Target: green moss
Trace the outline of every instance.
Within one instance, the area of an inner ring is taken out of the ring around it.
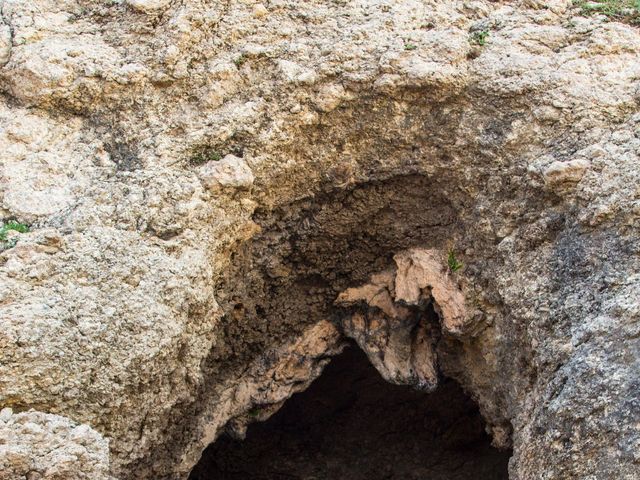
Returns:
[[[471,33],[469,38],[469,42],[474,45],[483,46],[485,45],[489,36],[489,29],[482,29],[484,30],[479,30]]]
[[[191,156],[189,160],[190,164],[195,165],[201,165],[206,163],[210,161],[218,161],[222,159],[222,154],[216,150],[207,147],[203,147],[194,151]]]
[[[3,225],[0,229],[0,251],[6,250],[15,246],[17,242],[15,239],[8,240],[8,233],[11,231],[15,231],[21,233],[25,233],[29,231],[29,228],[26,224],[12,220],[10,220]]]
[[[255,407],[250,410],[249,409],[248,415],[253,418],[257,418],[259,415],[261,410],[259,408]]]
[[[573,4],[579,7],[584,15],[599,14],[605,15],[609,19],[628,23],[636,25],[640,25],[640,0],[597,0],[591,1],[579,0],[575,0]]]
[[[448,254],[448,258],[447,260],[448,266],[451,272],[455,272],[461,269],[464,265],[460,262],[457,259],[453,250],[449,250]]]
[[[248,59],[246,55],[244,53],[240,55],[233,61],[237,68],[243,65],[247,60]]]
[[[26,224],[11,220],[5,223],[0,229],[0,241],[7,241],[7,235],[9,231],[16,231],[20,233],[25,233],[29,231],[29,227]]]

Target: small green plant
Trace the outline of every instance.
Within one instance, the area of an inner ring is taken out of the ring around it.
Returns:
[[[574,5],[580,8],[584,15],[597,14],[601,14],[612,20],[615,20],[637,25],[640,25],[640,0],[594,0],[590,1],[580,0],[574,0]]]
[[[14,247],[18,241],[15,239],[7,239],[9,231],[15,231],[21,233],[25,233],[29,231],[29,227],[25,224],[12,220],[5,223],[0,229],[0,251],[2,251]]]
[[[222,154],[216,150],[208,148],[201,148],[196,150],[195,150],[189,160],[192,165],[202,165],[210,161],[218,161],[222,159]]]
[[[463,263],[459,262],[455,255],[455,253],[452,248],[448,253],[448,258],[447,260],[448,266],[451,272],[455,272],[459,270],[464,266]]]
[[[250,411],[249,409],[248,415],[253,418],[257,418],[258,417],[260,413],[260,409],[257,407],[253,407]]]
[[[404,48],[407,52],[408,51],[416,50],[417,48],[418,47],[414,44],[407,42],[404,44]]]
[[[489,36],[489,29],[481,29],[483,30],[478,30],[470,33],[469,42],[473,45],[484,46],[486,43]]]
[[[233,60],[234,64],[239,68],[240,67],[246,62],[248,58],[246,54],[243,53]]]
[[[21,233],[25,233],[29,231],[28,225],[12,220],[10,220],[3,225],[0,229],[0,241],[7,241],[7,235],[9,231],[15,231]]]

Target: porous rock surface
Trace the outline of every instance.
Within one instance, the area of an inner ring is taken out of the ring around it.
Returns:
[[[640,463],[640,254],[640,31],[598,16],[586,17],[569,0],[496,2],[482,1],[188,1],[0,0],[0,217],[29,223],[31,232],[17,235],[17,243],[0,253],[0,403],[46,432],[54,418],[66,426],[26,448],[20,421],[3,422],[0,455],[14,478],[31,478],[22,468],[25,455],[6,455],[18,448],[35,462],[49,451],[73,449],[77,440],[63,432],[83,423],[91,439],[76,462],[52,454],[50,463],[70,478],[81,478],[90,457],[93,479],[185,478],[206,445],[227,427],[241,435],[255,408],[267,415],[295,390],[305,387],[340,348],[344,310],[334,304],[339,294],[394,266],[393,256],[417,247],[439,252],[444,267],[451,248],[465,266],[455,275],[465,302],[464,330],[442,334],[437,341],[438,374],[455,378],[476,399],[496,446],[513,447],[511,479],[637,479]],[[489,32],[485,45],[473,44],[473,32]],[[266,380],[281,364],[292,374]],[[196,165],[195,158],[225,163]]]
[[[464,294],[450,276],[450,270],[443,264],[441,253],[436,250],[411,249],[394,255],[395,268],[372,276],[371,282],[363,286],[350,288],[340,294],[336,300],[336,304],[347,307],[362,304],[366,306],[365,311],[346,315],[342,320],[342,328],[345,335],[355,340],[368,356],[372,364],[387,381],[398,384],[411,385],[418,389],[432,390],[438,385],[438,371],[437,356],[434,347],[439,339],[440,329],[449,334],[460,333],[467,319]],[[427,313],[410,307],[419,307],[431,302],[437,311],[440,325],[430,325]]]
[[[24,478],[36,480],[41,479],[74,480],[100,478],[109,478],[109,459],[108,440],[87,425],[77,425],[65,417],[33,411],[15,413],[9,408],[5,408],[0,413],[0,479]]]

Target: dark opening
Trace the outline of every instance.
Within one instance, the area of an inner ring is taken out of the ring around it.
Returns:
[[[395,479],[446,480],[478,479],[489,480],[508,479],[507,465],[510,453],[496,450],[491,446],[476,405],[453,380],[445,380],[433,394],[425,394],[406,387],[389,384],[381,378],[361,350],[352,345],[331,362],[320,377],[306,391],[295,395],[273,416],[265,422],[251,425],[243,442],[224,435],[207,448],[190,476],[190,480],[286,480],[338,479],[361,480]]]

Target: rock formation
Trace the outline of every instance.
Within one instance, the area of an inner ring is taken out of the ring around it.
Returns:
[[[0,220],[29,226],[26,232],[10,231],[0,247],[0,478],[185,479],[205,447],[225,430],[241,437],[248,422],[270,416],[292,393],[306,388],[351,335],[387,379],[432,388],[440,375],[455,379],[476,400],[495,446],[512,449],[510,479],[637,479],[640,464],[640,301],[640,32],[637,27],[579,7],[570,0],[465,1],[123,0],[0,0]],[[401,330],[367,339],[362,318],[388,325],[398,320]],[[446,269],[449,250],[465,265],[454,275]]]
[[[439,251],[415,249],[395,254],[396,269],[373,275],[370,283],[363,286],[348,289],[340,294],[335,303],[348,307],[362,302],[366,307],[365,312],[356,312],[342,319],[342,327],[345,335],[354,339],[367,354],[371,362],[386,380],[393,383],[411,385],[419,389],[433,390],[438,382],[438,368],[435,347],[441,330],[449,334],[459,333],[464,326],[466,318],[464,295],[452,280]],[[424,308],[415,310],[410,307],[423,307],[433,300],[441,326],[430,324]]]

